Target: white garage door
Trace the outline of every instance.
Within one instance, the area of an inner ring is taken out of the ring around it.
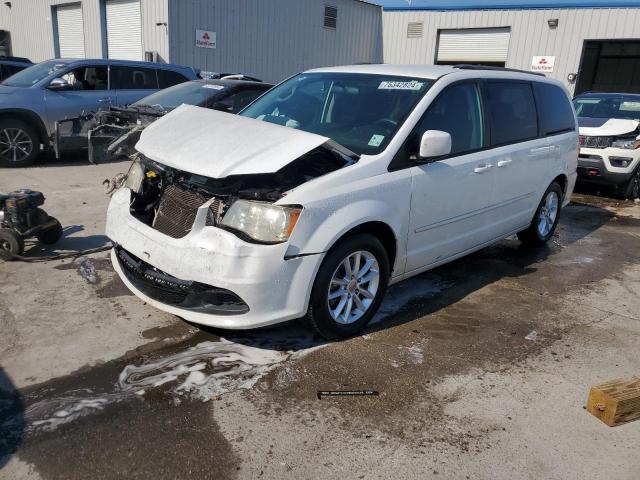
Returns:
[[[488,28],[484,29],[440,30],[439,35],[437,62],[458,62],[462,63],[469,62],[506,62],[507,58],[510,36],[510,28]]]
[[[56,7],[57,36],[59,52],[58,53],[61,58],[85,58],[84,29],[82,13],[82,9],[80,4],[74,4],[72,5]]]
[[[107,41],[108,53],[108,57],[112,59],[133,60],[143,60],[140,0],[107,0],[106,5]]]

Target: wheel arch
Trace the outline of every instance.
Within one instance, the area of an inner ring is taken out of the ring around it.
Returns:
[[[559,184],[561,188],[563,196],[563,198],[565,197],[567,193],[568,183],[568,179],[567,175],[563,174],[560,174],[553,179],[552,183],[555,183],[554,182]]]

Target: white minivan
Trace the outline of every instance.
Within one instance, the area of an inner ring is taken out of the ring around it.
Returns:
[[[145,302],[196,323],[231,329],[253,328],[304,317],[324,338],[350,337],[367,325],[378,308],[388,286],[516,234],[524,243],[545,244],[555,232],[562,206],[568,203],[575,184],[578,152],[577,120],[568,93],[560,83],[535,74],[485,67],[360,65],[315,69],[293,76],[260,97],[237,116],[193,106],[181,106],[144,130],[125,183],[111,198],[106,229],[114,245],[112,256],[114,267],[127,286]]]

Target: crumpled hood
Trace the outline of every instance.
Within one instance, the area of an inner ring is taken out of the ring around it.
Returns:
[[[580,135],[589,136],[615,136],[622,135],[634,132],[640,124],[640,122],[636,120],[622,119],[614,119],[616,118],[607,119],[580,117],[578,118],[579,126],[579,131]]]
[[[135,148],[148,158],[176,169],[213,178],[223,178],[231,175],[269,173],[275,172],[301,156],[330,140],[318,135],[245,117],[189,105],[182,105],[153,123],[144,130]]]

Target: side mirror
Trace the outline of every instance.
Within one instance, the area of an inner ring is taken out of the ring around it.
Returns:
[[[452,142],[451,135],[447,132],[435,130],[428,130],[423,134],[420,142],[419,157],[417,160],[418,163],[428,163],[436,160],[436,159],[450,154]]]
[[[48,89],[55,91],[72,90],[73,86],[65,80],[61,78],[58,77],[53,79],[48,86]]]

